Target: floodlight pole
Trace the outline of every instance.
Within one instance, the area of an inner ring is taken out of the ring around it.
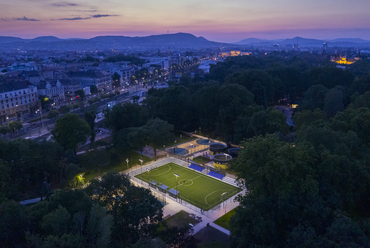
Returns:
[[[149,168],[145,169],[148,171],[148,186],[150,189],[150,176],[149,172],[150,172]]]
[[[128,165],[129,161],[128,157],[126,160],[127,164],[127,170],[129,168]]]
[[[141,174],[142,172],[142,166],[143,160],[141,159],[138,160],[141,162]]]
[[[176,190],[178,193],[177,188],[177,178],[180,176],[178,174],[174,173],[174,174],[176,178]]]
[[[226,213],[226,211],[225,202],[223,198],[224,195],[228,193],[226,192],[225,192],[221,194],[221,200],[223,201],[223,205],[225,210],[225,215]]]

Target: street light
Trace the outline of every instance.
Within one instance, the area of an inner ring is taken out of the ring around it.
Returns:
[[[225,207],[226,203],[224,200],[224,196],[227,195],[227,192],[225,192],[221,194],[221,199],[223,202],[224,207],[225,211],[225,215],[226,213],[226,205]]]
[[[129,161],[128,157],[126,160],[127,164],[127,170],[129,168],[128,165]]]
[[[178,193],[177,188],[177,178],[180,176],[178,174],[174,173],[174,175],[176,178],[176,190]]]
[[[141,159],[138,160],[141,162],[141,174],[142,172],[142,166],[143,160]]]
[[[149,172],[150,172],[149,168],[145,169],[148,171],[148,186],[150,186],[150,182],[149,184],[150,180],[150,176]]]

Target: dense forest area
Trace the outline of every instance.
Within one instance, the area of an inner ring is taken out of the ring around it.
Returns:
[[[344,70],[339,68],[317,55],[305,55],[300,58],[288,56],[284,53],[275,53],[265,56],[247,56],[230,58],[212,67],[209,75],[202,79],[183,76],[178,83],[173,83],[169,88],[149,90],[142,104],[132,103],[117,105],[105,112],[105,126],[112,130],[113,147],[93,141],[92,151],[82,156],[76,156],[77,143],[88,139],[94,127],[87,113],[81,123],[72,113],[58,118],[54,135],[57,142],[47,141],[37,142],[29,140],[0,141],[0,224],[0,245],[6,247],[140,247],[150,238],[154,247],[164,247],[168,245],[179,247],[197,247],[188,230],[179,230],[167,227],[162,220],[162,208],[148,190],[131,186],[127,178],[118,174],[106,174],[101,181],[93,180],[87,188],[79,189],[84,183],[78,175],[90,167],[98,167],[121,161],[123,152],[138,151],[147,144],[158,149],[174,141],[173,132],[199,130],[210,137],[218,137],[228,143],[243,146],[240,156],[232,161],[231,168],[248,190],[248,194],[239,197],[240,205],[231,221],[231,247],[370,247],[370,60],[358,61]],[[43,201],[27,208],[17,203],[29,188],[37,189],[49,201]],[[294,127],[287,124],[285,115],[277,106],[298,104],[293,116]],[[66,123],[73,123],[79,130],[67,130],[81,134],[73,139],[65,139]]]

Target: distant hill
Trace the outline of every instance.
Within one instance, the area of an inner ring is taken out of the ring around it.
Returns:
[[[342,42],[357,43],[363,43],[367,44],[370,43],[370,41],[358,38],[337,38],[339,39],[335,39],[329,40],[329,42],[333,42],[335,43]]]
[[[22,41],[23,39],[15,37],[0,36],[0,44],[3,43],[15,42]]]
[[[30,40],[33,41],[37,41],[46,42],[50,42],[59,41],[60,39],[56,37],[52,36],[41,36],[43,37],[38,37]]]
[[[286,39],[280,42],[280,44],[287,45],[292,45],[297,44],[300,46],[322,46],[324,42],[323,40],[311,39],[304,38],[300,37],[295,37],[291,39]]]
[[[172,48],[181,49],[192,48],[197,49],[201,48],[222,47],[228,47],[232,49],[239,49],[240,47],[253,45],[255,47],[271,47],[275,42],[281,46],[298,44],[300,47],[321,46],[327,40],[310,39],[299,37],[288,39],[280,39],[270,40],[253,38],[249,38],[232,44],[222,43],[207,40],[203,37],[197,37],[188,33],[177,33],[175,34],[168,34],[154,35],[142,37],[114,36],[100,36],[89,39],[82,39],[76,38],[66,39],[62,39],[52,36],[44,36],[31,39],[23,39],[15,37],[0,36],[0,49],[13,49],[36,50],[93,50],[100,49],[107,50],[116,49],[120,50],[127,49],[137,50],[158,49],[167,49]],[[370,42],[362,39],[356,38],[351,39],[345,38],[329,40],[329,47],[356,47],[360,48],[370,46]]]
[[[75,50],[98,49],[125,49],[129,48],[136,49],[166,48],[170,47],[183,48],[194,48],[217,47],[223,44],[207,40],[203,37],[197,37],[191,34],[185,33],[178,33],[176,34],[170,34],[154,35],[143,37],[113,36],[100,36],[89,39],[61,39],[52,36],[40,37],[29,40],[12,37],[0,37],[0,43],[2,48],[16,49],[55,50],[55,49],[62,50]]]
[[[280,40],[271,40],[263,39],[251,38],[247,38],[249,39],[245,39],[238,42],[235,44],[254,44],[269,43],[273,44],[274,43],[282,41]]]
[[[341,38],[329,40],[310,39],[306,38],[298,37],[286,39],[280,40],[271,40],[252,38],[245,39],[236,43],[242,45],[252,44],[257,47],[260,46],[271,46],[276,43],[282,46],[299,44],[297,46],[304,47],[322,46],[324,42],[328,42],[328,45],[332,47],[357,47],[370,46],[370,41],[365,40],[358,38]]]

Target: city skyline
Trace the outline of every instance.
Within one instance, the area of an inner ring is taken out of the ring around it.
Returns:
[[[0,36],[12,36],[24,38],[34,38],[40,36],[55,36],[61,38],[91,38],[97,36],[111,35],[124,36],[144,36],[160,34],[184,32],[204,37],[209,40],[221,42],[236,42],[248,38],[277,39],[292,38],[296,36],[319,39],[350,38],[361,38],[370,40],[370,17],[367,12],[370,7],[370,1],[360,0],[351,1],[339,0],[333,0],[302,2],[287,0],[274,1],[268,0],[247,3],[240,0],[233,0],[228,2],[205,0],[200,3],[196,1],[177,2],[165,0],[157,2],[152,2],[145,0],[136,1],[128,0],[123,3],[117,0],[109,0],[104,2],[77,0],[71,1],[17,0],[12,2],[3,3],[0,12]]]

